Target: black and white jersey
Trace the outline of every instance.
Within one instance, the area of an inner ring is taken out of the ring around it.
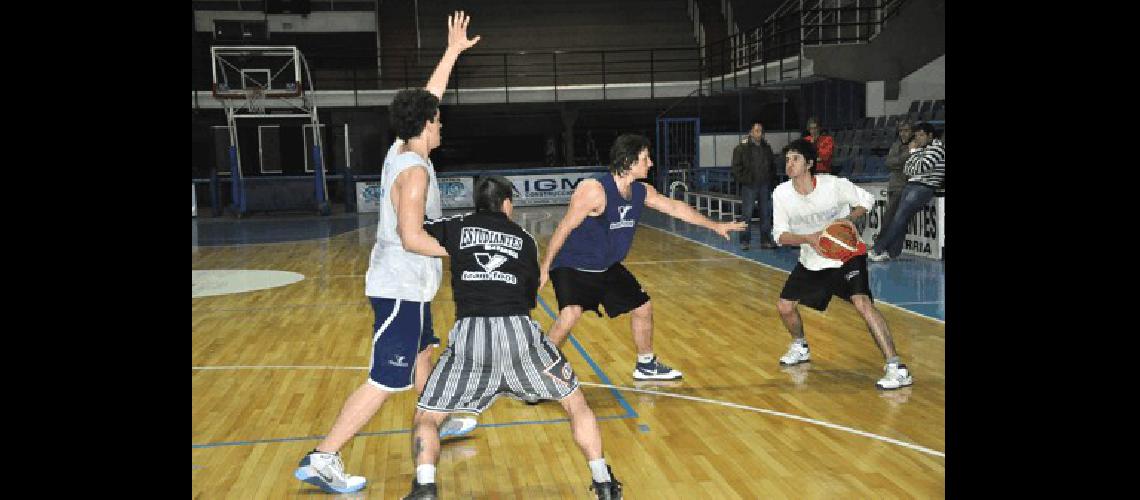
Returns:
[[[448,252],[450,259],[451,280],[457,318],[477,316],[489,317],[496,316],[529,315],[529,311],[534,308],[539,280],[538,256],[536,242],[524,229],[502,213],[477,212],[427,221],[424,227]]]

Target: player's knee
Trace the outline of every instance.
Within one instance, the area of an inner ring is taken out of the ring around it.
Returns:
[[[780,315],[786,316],[790,315],[795,314],[796,302],[783,299],[779,299],[776,305],[777,309]]]
[[[444,413],[422,410],[424,409],[417,409],[413,420],[415,425],[427,424],[431,424],[438,428],[446,417],[447,415]]]
[[[569,321],[574,322],[581,316],[583,311],[581,306],[567,306],[559,311],[559,319],[565,321]]]
[[[648,301],[643,304],[632,311],[631,314],[639,318],[652,318],[652,305],[651,301]]]
[[[866,315],[870,313],[874,310],[874,305],[870,298],[865,295],[852,295],[851,300],[853,305],[861,314]]]
[[[592,413],[583,395],[580,387],[578,387],[569,395],[560,401],[565,411],[572,417],[578,416],[582,416]]]

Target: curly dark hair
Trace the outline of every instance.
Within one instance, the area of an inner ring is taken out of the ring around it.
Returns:
[[[817,150],[813,143],[804,139],[797,139],[786,146],[783,151],[785,155],[789,152],[796,152],[803,156],[806,162],[810,163],[810,172],[814,175],[816,171]]]
[[[641,151],[650,149],[650,141],[645,137],[638,134],[623,134],[616,139],[611,148],[610,153],[610,158],[609,171],[614,174],[619,176],[624,174],[630,170],[632,165],[637,162]]]
[[[391,126],[395,129],[397,137],[405,141],[422,134],[426,122],[433,120],[439,107],[439,99],[433,94],[423,89],[410,89],[398,91],[389,107],[389,119]]]

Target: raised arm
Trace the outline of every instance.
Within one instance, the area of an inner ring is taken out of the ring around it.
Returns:
[[[600,183],[593,179],[585,179],[577,187],[573,193],[566,213],[557,226],[547,246],[546,252],[540,268],[540,277],[539,288],[544,287],[549,278],[549,271],[553,261],[563,245],[570,232],[581,224],[587,216],[596,215],[604,211],[606,201],[604,189]]]
[[[645,202],[646,206],[686,222],[712,230],[726,239],[730,239],[729,232],[746,230],[748,224],[744,221],[736,222],[716,222],[702,215],[695,209],[683,201],[671,199],[658,193],[653,186],[643,183],[647,190]]]
[[[461,52],[475,45],[481,39],[480,35],[468,40],[466,33],[470,18],[461,11],[456,11],[453,15],[448,17],[448,45],[440,61],[437,65],[425,87],[429,92],[442,99],[451,72]]]
[[[420,165],[410,167],[399,174],[393,184],[391,196],[397,216],[397,233],[405,250],[422,255],[440,257],[447,255],[446,249],[424,229],[424,210],[429,182],[426,168]]]

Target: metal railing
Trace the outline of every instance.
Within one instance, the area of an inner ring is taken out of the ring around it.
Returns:
[[[603,50],[560,50],[465,53],[453,71],[449,88],[503,88],[509,103],[511,90],[529,87],[554,87],[554,101],[558,100],[558,88],[575,85],[601,85],[604,100],[607,88],[619,84],[649,84],[651,98],[655,96],[656,84],[663,82],[690,82],[700,79],[704,88],[725,90],[730,77],[734,88],[795,80],[803,77],[803,46],[867,42],[880,32],[883,26],[906,0],[788,0],[761,24],[718,41],[694,47],[674,47]],[[439,50],[408,48],[404,56],[384,56],[381,62],[375,53],[314,49],[305,51],[313,70],[316,89],[361,91],[408,88],[423,85],[433,69]],[[209,72],[195,67],[194,90],[203,91],[210,89]],[[209,65],[208,58],[196,58],[194,66]]]

